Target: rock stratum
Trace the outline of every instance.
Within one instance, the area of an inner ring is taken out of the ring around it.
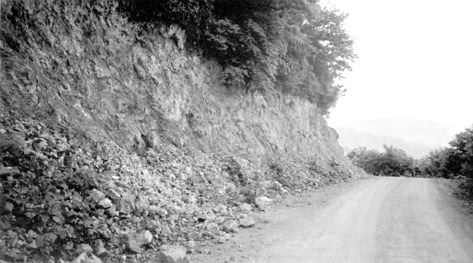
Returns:
[[[357,176],[361,173],[348,162],[337,142],[337,133],[328,126],[318,106],[302,98],[277,92],[249,92],[224,86],[219,77],[222,70],[218,64],[182,49],[182,30],[174,26],[144,32],[117,12],[115,6],[99,1],[94,4],[55,4],[51,2],[21,1],[22,5],[10,20],[3,18],[0,42],[1,67],[0,76],[0,188],[2,195],[0,201],[0,259],[11,261],[46,259],[107,260],[112,262],[122,255],[131,259],[144,259],[167,257],[151,252],[166,244],[173,244],[172,251],[194,251],[194,241],[228,239],[231,232],[238,228],[238,222],[251,220],[251,212],[258,209],[254,200],[279,200],[289,193],[308,189]]]

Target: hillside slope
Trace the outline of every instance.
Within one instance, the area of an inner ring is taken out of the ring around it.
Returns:
[[[153,248],[165,243],[183,244],[189,241],[224,237],[223,224],[248,212],[239,206],[246,202],[254,205],[256,197],[265,196],[278,200],[288,192],[305,189],[358,176],[359,172],[345,159],[334,130],[329,128],[317,105],[304,99],[274,91],[265,93],[244,91],[224,87],[219,78],[222,68],[217,64],[184,50],[175,35],[183,33],[175,26],[144,33],[117,12],[107,1],[77,2],[54,4],[22,0],[8,19],[2,12],[0,91],[0,140],[1,208],[0,231],[5,231],[0,247],[0,254],[9,259],[21,260],[31,255],[71,257],[81,243],[94,244],[101,243],[116,256],[124,252],[141,253],[144,248]]]

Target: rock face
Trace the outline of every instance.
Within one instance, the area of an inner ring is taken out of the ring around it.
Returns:
[[[69,245],[70,233],[79,244],[86,241],[81,236],[88,236],[96,255],[113,254],[117,249],[121,252],[141,253],[144,249],[167,242],[181,242],[183,238],[198,239],[210,237],[225,241],[236,229],[235,224],[241,214],[249,214],[253,204],[260,210],[265,210],[272,199],[276,199],[287,190],[305,189],[352,176],[354,172],[337,143],[337,133],[327,125],[317,105],[303,98],[272,91],[263,92],[223,86],[220,76],[222,68],[214,63],[178,47],[172,39],[158,32],[143,33],[123,16],[109,0],[85,1],[40,1],[18,0],[18,5],[7,5],[21,9],[2,22],[0,82],[0,183],[1,199],[24,198],[18,202],[0,200],[0,255],[5,244],[14,257],[23,254],[18,248],[30,244],[31,249],[46,249],[40,246],[63,243],[60,247],[49,248],[74,252],[75,245]],[[185,262],[185,248],[164,246],[161,252],[164,262]],[[90,247],[83,246],[77,262],[95,262]],[[238,227],[253,227],[255,220],[249,216],[239,220]],[[32,226],[39,235],[35,243],[24,239]],[[38,215],[49,215],[42,218],[44,224],[37,224]],[[20,217],[14,215],[18,208],[26,214]],[[99,235],[105,244],[93,244]],[[18,21],[13,19],[17,13],[22,15]],[[20,184],[22,189],[11,191]],[[27,200],[26,208],[19,207]],[[54,199],[43,200],[43,195]]]
[[[260,93],[256,92],[246,93],[244,89],[235,87],[230,89],[224,87],[219,78],[222,69],[217,65],[178,48],[172,39],[155,34],[139,38],[141,43],[134,43],[137,33],[113,11],[98,18],[93,16],[88,26],[94,32],[108,32],[104,34],[93,35],[98,45],[86,46],[82,40],[85,28],[80,23],[67,25],[58,24],[47,32],[50,45],[35,44],[35,49],[26,49],[32,59],[19,62],[27,72],[21,72],[22,81],[14,81],[18,73],[10,71],[16,66],[2,67],[2,82],[0,86],[0,98],[14,98],[8,101],[0,100],[0,107],[4,113],[10,110],[20,110],[26,114],[69,125],[76,129],[99,138],[112,139],[121,146],[141,152],[151,148],[156,148],[159,143],[171,142],[176,145],[195,147],[208,153],[221,152],[245,157],[251,160],[261,161],[266,157],[279,155],[289,160],[316,160],[319,165],[330,167],[331,159],[344,163],[343,150],[337,145],[337,133],[328,126],[317,105],[304,99],[275,92]],[[54,13],[54,6],[43,5],[41,11]],[[37,72],[44,72],[44,78],[33,78]],[[63,35],[54,33],[72,30],[73,34]],[[58,70],[52,65],[67,65],[69,67]],[[45,146],[42,140],[37,147]],[[43,16],[37,19],[47,19]]]

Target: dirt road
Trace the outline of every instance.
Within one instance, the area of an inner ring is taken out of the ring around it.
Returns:
[[[377,177],[329,187],[312,194],[287,201],[285,206],[257,216],[259,228],[246,230],[236,235],[232,242],[218,246],[209,245],[210,255],[195,255],[191,262],[322,262],[350,263],[389,262],[459,262],[466,263],[473,262],[473,219],[452,195],[445,182],[426,179]]]

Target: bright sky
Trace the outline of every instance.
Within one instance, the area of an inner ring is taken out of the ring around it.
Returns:
[[[380,0],[325,0],[325,2],[349,14],[345,27],[355,40],[355,50],[359,57],[353,66],[353,71],[348,73],[342,82],[348,90],[345,96],[339,99],[337,106],[331,112],[329,121],[331,125],[338,125],[355,121],[391,117],[401,117],[431,120],[441,123],[450,123],[459,128],[470,127],[473,122],[473,0],[452,0],[448,1],[430,0],[400,0],[396,1]]]

